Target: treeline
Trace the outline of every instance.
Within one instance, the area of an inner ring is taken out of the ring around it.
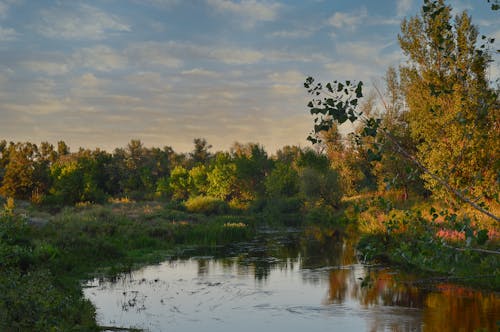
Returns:
[[[303,189],[305,196],[324,200],[332,204],[338,204],[341,194],[338,175],[331,167],[328,158],[311,150],[297,147],[286,147],[277,152],[276,156],[270,157],[262,146],[253,143],[245,144],[235,143],[230,152],[210,152],[211,146],[203,139],[195,139],[193,152],[187,154],[177,153],[170,147],[158,148],[147,148],[138,140],[133,140],[124,148],[118,148],[111,153],[98,149],[90,150],[81,148],[73,153],[62,140],[55,146],[47,142],[41,144],[0,141],[0,192],[3,196],[30,201],[41,204],[67,205],[82,202],[102,203],[111,197],[138,199],[163,199],[184,200],[198,196],[208,196],[236,204],[245,204],[266,196],[295,196]]]
[[[320,206],[338,208],[343,196],[353,196],[361,193],[390,190],[398,193],[400,199],[407,199],[410,193],[426,197],[430,192],[424,186],[421,173],[388,142],[381,143],[382,137],[363,136],[364,124],[360,121],[353,133],[347,136],[341,135],[336,124],[321,133],[322,142],[315,145],[314,149],[287,145],[270,156],[262,146],[256,143],[234,143],[229,151],[211,152],[211,145],[203,138],[195,138],[193,149],[190,153],[177,153],[169,146],[147,148],[138,140],[131,140],[125,148],[117,148],[112,153],[99,149],[90,150],[81,148],[75,152],[71,152],[67,144],[61,141],[54,145],[47,142],[40,143],[0,141],[0,195],[30,201],[36,204],[54,207],[60,207],[82,202],[102,203],[112,198],[127,198],[135,200],[149,200],[156,199],[188,202],[196,211],[195,204],[210,205],[210,209],[216,209],[224,206],[237,209],[261,209],[270,204],[274,210],[287,213]],[[368,96],[360,107],[365,114],[377,116],[381,122],[408,151],[415,152],[417,148],[414,140],[411,136],[407,110],[404,106],[401,86],[396,70],[390,69],[387,74],[385,94],[390,100],[386,112],[379,112],[374,94]],[[373,146],[378,144],[381,148],[374,152]]]
[[[111,153],[98,149],[91,150],[81,148],[73,153],[64,141],[59,141],[56,146],[47,142],[38,145],[30,142],[12,142],[0,141],[0,195],[33,202],[40,205],[59,206],[71,205],[81,202],[103,203],[111,198],[127,198],[137,200],[157,199],[182,201],[202,197],[210,197],[227,203],[232,207],[242,209],[271,200],[296,202],[284,209],[293,210],[305,205],[324,205],[338,207],[343,194],[351,195],[362,192],[377,189],[377,184],[383,185],[382,175],[363,147],[352,142],[348,144],[338,133],[331,130],[326,137],[324,146],[321,151],[295,146],[286,146],[270,156],[261,145],[254,143],[235,143],[228,152],[211,152],[211,147],[204,138],[194,139],[194,147],[191,153],[176,153],[170,146],[147,148],[138,140],[131,140],[125,148],[117,148]]]

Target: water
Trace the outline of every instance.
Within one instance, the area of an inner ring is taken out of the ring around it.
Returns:
[[[500,318],[500,298],[496,294],[470,290],[455,284],[421,283],[413,276],[404,275],[383,267],[368,267],[358,263],[354,254],[353,243],[347,239],[338,238],[335,234],[310,233],[306,235],[290,231],[285,235],[274,233],[261,234],[255,241],[223,248],[207,249],[199,248],[184,252],[158,265],[149,266],[111,280],[91,280],[86,286],[84,293],[97,307],[99,323],[104,326],[134,327],[154,331],[341,331],[472,331],[476,330],[497,331],[497,322]]]

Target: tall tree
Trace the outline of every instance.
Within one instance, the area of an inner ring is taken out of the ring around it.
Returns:
[[[402,191],[402,199],[407,200],[410,189],[417,193],[423,193],[423,184],[421,178],[421,170],[413,165],[410,161],[400,154],[397,147],[392,141],[388,140],[382,133],[378,133],[377,139],[381,144],[381,151],[382,156],[381,160],[374,162],[374,172],[377,177],[379,185],[379,189],[396,189]],[[377,89],[383,102],[385,111],[381,116],[382,120],[381,124],[404,149],[410,153],[415,155],[416,149],[415,144],[410,135],[408,120],[408,114],[398,72],[395,68],[391,67],[387,70],[385,79],[386,87],[384,95]]]
[[[498,192],[497,178],[500,170],[497,162],[500,158],[500,119],[496,93],[488,86],[487,71],[490,56],[486,51],[477,47],[478,31],[465,11],[452,20],[451,7],[446,5],[444,0],[425,0],[421,15],[403,21],[399,40],[402,50],[409,58],[408,64],[402,67],[403,88],[409,108],[408,119],[411,136],[417,143],[417,156],[425,167],[433,174],[445,180],[450,186],[479,198],[483,196],[491,197]],[[429,174],[424,174],[426,186],[438,196],[443,198],[448,196],[439,181]]]
[[[44,182],[46,178],[43,174],[42,169],[44,165],[40,162],[40,157],[39,150],[36,144],[28,143],[22,143],[10,144],[8,150],[8,163],[5,168],[5,172],[0,191],[3,195],[21,199],[29,199],[40,196],[47,186]]]

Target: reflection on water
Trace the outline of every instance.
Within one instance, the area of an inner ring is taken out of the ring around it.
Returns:
[[[96,304],[100,323],[106,326],[139,327],[151,331],[254,331],[258,329],[265,331],[326,331],[498,331],[497,322],[500,318],[500,298],[493,293],[485,293],[450,284],[427,285],[423,288],[411,282],[412,277],[381,267],[366,267],[356,262],[353,240],[339,237],[334,233],[308,231],[304,234],[289,232],[284,235],[270,232],[264,233],[252,242],[221,248],[189,250],[158,265],[147,267],[113,281],[95,280],[88,283],[84,294]]]

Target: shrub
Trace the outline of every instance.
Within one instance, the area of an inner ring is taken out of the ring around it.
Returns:
[[[202,213],[207,215],[224,213],[228,210],[228,206],[226,202],[222,200],[209,196],[196,196],[198,197],[191,198],[186,201],[185,204],[187,211],[194,213]]]
[[[339,175],[334,169],[328,169],[323,171],[319,171],[313,168],[306,168],[302,171],[301,178],[301,189],[303,194],[308,201],[314,202],[321,201],[326,204],[339,207],[342,196],[342,192]]]
[[[265,186],[267,195],[271,197],[285,196],[288,197],[296,195],[299,191],[299,177],[297,172],[290,166],[280,163],[278,163],[275,168],[265,180]]]

